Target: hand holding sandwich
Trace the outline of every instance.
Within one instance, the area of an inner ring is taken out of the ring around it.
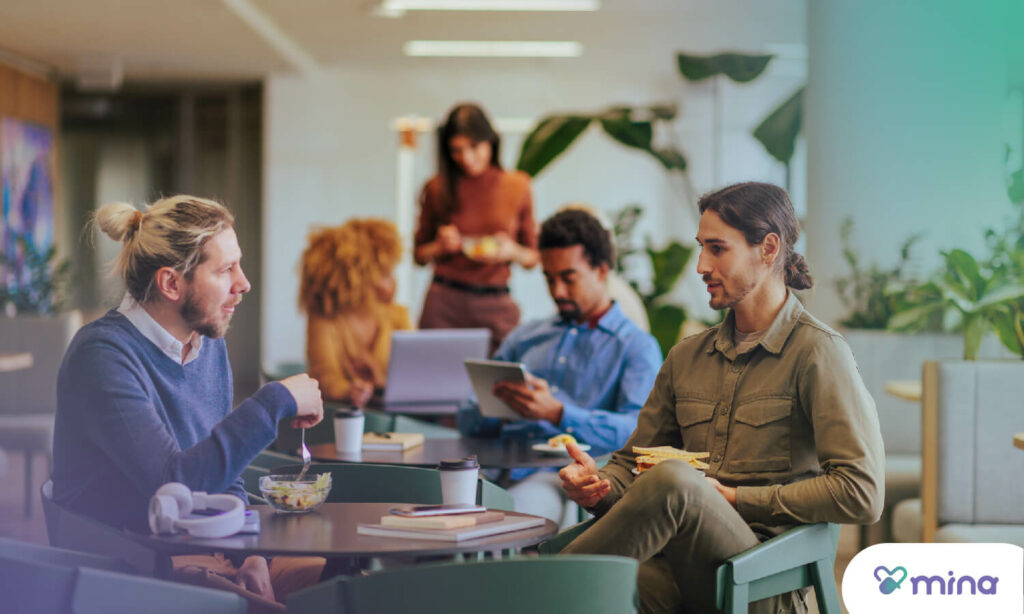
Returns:
[[[569,498],[584,508],[593,506],[610,492],[611,486],[609,480],[599,478],[596,464],[592,457],[581,450],[575,442],[566,442],[566,449],[575,462],[559,470],[559,475],[562,480],[562,485]]]

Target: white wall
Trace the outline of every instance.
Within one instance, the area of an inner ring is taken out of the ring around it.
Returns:
[[[675,51],[709,53],[724,50],[762,52],[776,44],[803,46],[805,24],[802,0],[771,3],[763,15],[690,17],[631,34],[638,43],[639,54],[598,65],[581,59],[542,61],[493,60],[485,61],[426,60],[417,68],[361,65],[332,68],[313,78],[278,74],[265,80],[265,171],[262,357],[264,365],[304,358],[305,322],[296,305],[298,264],[309,230],[317,224],[338,224],[353,216],[395,217],[396,136],[390,126],[395,118],[412,114],[439,119],[458,100],[478,100],[494,117],[533,118],[560,110],[594,111],[613,104],[680,103],[678,135],[691,164],[691,178],[698,192],[715,187],[711,126],[715,87],[712,83],[686,84],[675,69]],[[595,127],[533,182],[536,215],[540,221],[566,202],[581,199],[607,211],[637,202],[647,209],[638,236],[651,235],[657,244],[672,237],[692,243],[695,215],[680,182],[670,179],[660,165],[644,155],[613,143]],[[799,58],[774,62],[767,73],[750,85],[721,84],[722,152],[718,183],[741,179],[782,180],[784,174],[749,134],[760,120],[805,80],[805,63]],[[513,292],[526,318],[549,314],[553,310],[538,270],[514,273]],[[433,138],[427,136],[419,146],[417,174],[424,179],[433,171]],[[678,297],[699,309],[706,301],[703,286],[691,276]],[[409,306],[417,314],[428,273],[420,269]],[[520,138],[510,136],[503,144],[503,161],[511,167],[517,157]]]

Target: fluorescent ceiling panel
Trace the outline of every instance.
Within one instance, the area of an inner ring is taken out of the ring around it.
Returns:
[[[425,11],[429,10],[440,11],[593,11],[599,9],[600,4],[599,0],[380,0],[380,9],[385,12],[396,13],[407,11]]]
[[[413,40],[405,43],[402,49],[406,55],[416,57],[577,57],[582,54],[583,48],[581,43],[574,41],[451,41],[429,40]]]

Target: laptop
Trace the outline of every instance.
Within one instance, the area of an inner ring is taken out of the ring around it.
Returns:
[[[465,358],[482,359],[487,357],[490,341],[490,330],[482,329],[436,329],[412,331],[396,331],[392,333],[389,366],[383,401],[384,411],[411,414],[455,414],[459,403],[471,396],[472,386],[464,365]]]

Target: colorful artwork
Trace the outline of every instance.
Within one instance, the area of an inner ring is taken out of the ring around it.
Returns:
[[[53,138],[50,128],[5,116],[0,123],[0,186],[2,190],[2,231],[0,235],[0,262],[5,263],[0,269],[0,286],[10,293],[32,284],[32,269],[25,260],[47,252],[53,245],[54,225],[52,156]]]

